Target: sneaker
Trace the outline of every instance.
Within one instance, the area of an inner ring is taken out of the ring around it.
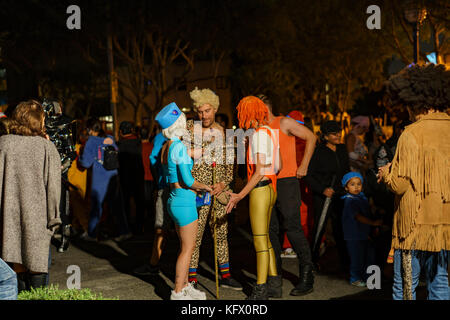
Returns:
[[[194,300],[206,300],[206,294],[203,292],[195,288],[191,281],[183,290],[187,292],[190,297]],[[196,282],[195,283],[196,285]]]
[[[134,236],[133,235],[132,233],[126,233],[128,234],[124,234],[114,238],[114,241],[118,242],[122,242],[130,239]]]
[[[286,249],[282,252],[280,256],[282,257],[280,258],[297,258],[297,255],[292,248],[288,248]]]
[[[134,274],[144,276],[151,275],[155,275],[159,274],[159,266],[157,265],[145,264],[141,266],[134,269],[133,272]]]
[[[240,291],[244,290],[243,289],[239,282],[238,282],[231,277],[226,277],[228,278],[221,279],[220,283],[220,287],[229,288],[233,290]]]
[[[177,293],[173,290],[171,292],[170,300],[193,300],[193,299],[184,288],[184,289]]]
[[[364,281],[358,280],[351,283],[352,286],[361,287],[366,287],[366,283]]]
[[[80,239],[85,241],[92,242],[96,242],[97,240],[97,239],[90,236],[89,236],[87,232],[85,231],[80,237]]]

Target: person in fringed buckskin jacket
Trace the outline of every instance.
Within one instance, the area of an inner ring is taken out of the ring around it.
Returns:
[[[393,162],[379,169],[379,176],[396,195],[396,210],[393,221],[392,246],[394,250],[394,272],[393,299],[415,299],[415,292],[422,267],[427,277],[428,299],[449,299],[449,290],[447,269],[450,246],[450,118],[446,111],[450,104],[450,71],[445,70],[444,66],[431,64],[426,66],[412,66],[391,77],[387,85],[387,91],[393,105],[402,105],[407,108],[411,119],[414,123],[406,127],[399,139]]]

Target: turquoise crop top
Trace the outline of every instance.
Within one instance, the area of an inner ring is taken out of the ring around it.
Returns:
[[[193,165],[193,160],[188,156],[186,146],[177,138],[170,139],[173,141],[169,148],[168,155],[168,164],[163,166],[163,171],[168,183],[174,183],[182,181],[187,187],[191,187],[195,180],[192,175],[191,172]]]

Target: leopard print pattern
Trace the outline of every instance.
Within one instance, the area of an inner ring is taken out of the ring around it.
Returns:
[[[196,242],[196,246],[191,259],[190,268],[198,268],[200,247],[206,225],[209,218],[209,226],[214,237],[214,232],[213,209],[216,215],[217,224],[216,228],[217,240],[217,253],[219,265],[229,262],[229,253],[227,237],[228,227],[227,215],[225,210],[225,206],[214,200],[214,206],[204,206],[199,209],[198,228]],[[216,160],[214,152],[207,152],[202,155],[201,162],[195,162],[192,171],[193,179],[208,185],[213,185],[213,174],[212,163]],[[226,186],[233,180],[234,173],[233,168],[233,164],[226,164],[231,162],[229,158],[225,164],[217,163],[215,170],[216,183],[220,182],[224,182]],[[209,144],[204,142],[201,146],[196,144],[194,140],[194,122],[190,119],[187,123],[187,128],[190,134],[191,141],[194,141],[194,147],[202,147],[203,149]],[[226,159],[225,137],[222,148],[223,152],[222,159]],[[216,128],[220,129],[223,135],[223,129],[217,124]],[[213,146],[211,150],[216,150]]]
[[[216,218],[217,254],[219,264],[223,264],[229,262],[229,252],[227,236],[228,230],[228,226],[227,215],[225,210],[225,206],[221,205],[218,201],[214,201],[214,207]],[[210,206],[203,206],[198,211],[199,215],[198,222],[198,228],[196,240],[196,246],[191,258],[190,264],[190,268],[198,268],[200,248],[202,241],[205,228],[209,218],[209,225],[211,232],[213,238],[214,236],[214,224],[213,213]]]
[[[412,258],[411,251],[406,250],[402,250],[402,258],[403,280],[403,299],[406,300],[412,300]]]

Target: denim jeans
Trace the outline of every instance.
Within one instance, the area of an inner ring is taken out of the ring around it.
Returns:
[[[428,295],[427,300],[449,300],[450,288],[449,290],[447,269],[448,263],[448,251],[443,250],[439,252],[432,252],[412,250],[411,255],[412,285],[412,299],[416,300],[416,290],[422,268],[426,276]],[[402,259],[402,250],[395,250],[394,259],[394,271],[393,294],[393,300],[403,300],[403,282]]]
[[[17,300],[18,291],[17,276],[15,272],[9,267],[7,263],[0,259],[0,300]]]
[[[372,243],[368,240],[346,240],[347,249],[350,257],[350,283],[360,280],[365,282],[368,277],[367,271],[367,267],[375,263],[375,251]]]

